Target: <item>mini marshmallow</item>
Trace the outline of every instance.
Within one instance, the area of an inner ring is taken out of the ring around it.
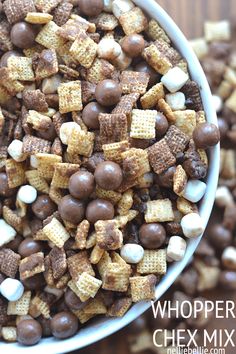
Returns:
[[[111,14],[112,10],[112,5],[114,0],[104,0],[104,11],[106,12],[110,12]]]
[[[142,246],[135,244],[125,244],[121,249],[120,256],[128,263],[135,264],[139,263],[142,259],[144,255],[144,250]]]
[[[183,217],[181,221],[181,225],[184,235],[188,238],[192,238],[200,236],[203,232],[204,231],[204,227],[202,219],[199,214],[195,213],[189,213]]]
[[[225,249],[222,254],[222,264],[227,268],[231,270],[236,270],[236,248],[231,246],[226,248]]]
[[[48,111],[43,113],[45,115],[51,118],[55,115],[56,111],[56,110],[52,108],[48,108]]]
[[[187,183],[187,184],[184,191],[183,197],[193,203],[196,203],[200,201],[204,195],[206,190],[206,184],[203,182],[199,180],[189,180]]]
[[[7,223],[6,223],[4,219],[0,219],[0,247],[8,243],[14,239],[17,233],[15,229]]]
[[[225,20],[221,21],[215,21],[217,22],[209,21],[205,22],[204,27],[204,29],[206,41],[210,42],[213,41],[224,41],[230,40],[231,36],[231,26],[229,21]]]
[[[62,81],[62,77],[61,76],[57,74],[58,75],[53,75],[52,77],[46,78],[42,81],[42,92],[45,94],[52,94],[57,93],[57,90]]]
[[[5,297],[8,301],[15,301],[19,300],[22,296],[24,292],[24,287],[22,283],[18,280],[17,279],[7,278],[1,283],[0,288],[0,292],[4,298]]]
[[[221,208],[223,208],[229,205],[232,205],[234,202],[232,195],[230,192],[230,190],[225,186],[221,186],[217,188],[215,199],[216,205]]]
[[[203,38],[196,38],[198,39],[194,39],[189,42],[191,46],[198,58],[199,59],[201,59],[205,57],[208,53],[208,45],[205,39]]]
[[[180,90],[185,84],[188,81],[189,77],[183,70],[178,67],[175,67],[171,69],[161,78],[161,81],[166,88],[172,93],[174,93]]]
[[[213,105],[215,109],[216,112],[218,113],[222,110],[223,106],[223,102],[222,98],[217,95],[212,95]]]
[[[17,139],[16,139],[12,141],[8,147],[7,152],[8,150],[8,153],[15,161],[20,162],[24,161],[27,157],[23,152],[23,142]]]
[[[30,166],[33,168],[37,169],[38,167],[38,161],[36,156],[34,155],[30,155]]]
[[[167,255],[168,259],[175,261],[179,261],[182,260],[185,254],[186,250],[186,245],[187,247],[186,241],[182,238],[178,236],[173,236],[169,239],[169,243],[167,249]]]
[[[121,50],[121,54],[112,61],[113,64],[120,70],[126,70],[130,65],[132,61],[132,58],[128,57],[124,52],[125,51]]]
[[[25,203],[26,204],[32,204],[37,198],[37,190],[33,187],[30,185],[23,185],[25,186],[21,186],[19,190],[17,195],[17,199],[21,202]]]
[[[63,144],[68,145],[68,142],[70,137],[73,130],[76,129],[79,131],[81,131],[81,129],[79,125],[77,123],[73,122],[65,122],[67,123],[63,123],[60,128],[60,138]]]
[[[135,6],[132,1],[128,0],[114,0],[112,4],[112,11],[115,17],[119,19],[121,15],[132,10]]]
[[[186,108],[185,105],[185,95],[181,92],[177,92],[175,93],[167,94],[166,97],[166,101],[169,105],[170,107],[173,111],[180,110],[184,110]]]
[[[107,59],[108,60],[112,60],[119,56],[121,54],[122,50],[120,45],[113,39],[109,38],[105,38],[101,40],[98,45],[97,51],[99,58]]]

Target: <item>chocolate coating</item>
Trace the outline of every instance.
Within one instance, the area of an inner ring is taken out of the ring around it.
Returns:
[[[23,283],[24,287],[32,291],[35,290],[39,290],[45,287],[46,283],[45,279],[43,275],[43,273],[39,273],[29,278],[20,281]]]
[[[37,321],[33,319],[28,319],[30,320],[24,320],[20,321],[17,327],[17,338],[18,342],[24,345],[28,346],[37,344],[40,340],[42,336],[42,328],[38,321]]]
[[[96,100],[103,106],[107,107],[112,106],[116,104],[120,101],[122,93],[121,86],[116,81],[112,80],[104,80],[100,82],[99,82],[96,88],[95,93]]]
[[[173,180],[174,174],[176,170],[176,168],[177,167],[173,166],[171,167],[170,167],[165,171],[159,175],[155,176],[155,180],[161,187],[168,188],[172,188],[173,186]]]
[[[74,198],[70,195],[65,195],[67,196],[63,197],[58,206],[58,210],[61,217],[66,221],[76,224],[80,223],[83,219],[85,210],[83,202],[80,201]]]
[[[84,14],[88,16],[98,16],[102,11],[104,7],[104,5],[103,0],[79,0],[79,8],[83,13]]]
[[[51,199],[48,195],[44,194],[42,195],[40,195],[32,205],[32,210],[36,217],[41,220],[45,220],[48,216],[52,215],[57,209],[57,207],[56,205]]]
[[[145,62],[141,62],[137,64],[134,69],[135,71],[148,73],[150,77],[149,81],[149,85],[151,86],[155,85],[158,81],[160,77],[160,75],[150,66]]]
[[[126,53],[126,54],[132,58],[136,57],[140,55],[144,49],[145,45],[144,37],[138,34],[131,34],[133,35],[126,36],[122,42],[122,48]]]
[[[70,312],[62,311],[64,312],[57,313],[51,320],[51,329],[53,336],[59,339],[63,339],[68,338],[74,335],[78,330],[78,320],[76,316]]]
[[[157,223],[151,223],[149,224],[143,224],[140,229],[139,232],[139,239],[143,247],[149,249],[154,249],[158,248],[162,246],[166,239],[166,232],[164,228],[161,224]]]
[[[115,211],[114,212],[114,207],[111,202],[101,199],[95,199],[88,204],[86,211],[86,218],[89,222],[94,223],[99,220],[109,220],[113,219]]]
[[[55,128],[53,123],[51,122],[49,126],[46,130],[43,130],[37,131],[37,136],[41,138],[46,140],[53,141],[56,137],[57,136]]]
[[[117,163],[110,161],[104,161],[97,166],[94,175],[96,183],[102,188],[106,190],[116,190],[121,185],[123,177],[121,168],[120,167]]]
[[[232,232],[226,228],[221,224],[214,224],[209,230],[209,238],[212,245],[216,248],[220,250],[224,250],[227,247],[231,245],[232,240],[233,236],[232,237]]]
[[[84,171],[78,171],[70,177],[69,184],[69,191],[71,195],[75,198],[81,199],[85,199],[89,197],[94,190],[95,186],[94,177],[90,172]]]
[[[206,149],[207,148],[215,145],[219,142],[220,138],[220,134],[219,130],[214,124],[206,123],[202,123],[198,125],[197,126],[193,132],[193,139],[195,143],[198,148]]]
[[[64,296],[65,302],[68,307],[73,310],[78,310],[82,309],[85,305],[85,303],[81,302],[81,301],[73,291],[69,289],[67,289]]]
[[[9,248],[15,252],[19,251],[18,250],[18,248],[20,244],[24,239],[21,235],[17,234],[15,238],[10,242],[4,245],[4,247]]]
[[[221,140],[226,137],[226,135],[229,129],[229,125],[226,120],[222,118],[218,118],[218,125],[220,133],[220,138]]]
[[[9,58],[12,57],[20,56],[22,55],[18,52],[14,50],[10,50],[10,51],[5,52],[2,56],[0,60],[0,68],[5,67],[7,67],[7,63]]]
[[[219,283],[224,289],[229,290],[236,290],[236,272],[232,271],[222,271],[219,278]]]
[[[99,129],[99,122],[98,117],[100,113],[104,113],[106,112],[105,108],[96,102],[91,102],[85,106],[82,113],[82,118],[87,127],[91,129]]]
[[[14,24],[11,30],[10,34],[12,43],[17,47],[22,49],[26,49],[30,48],[34,45],[34,41],[36,36],[36,32],[33,26],[25,22],[19,22],[15,24]]]
[[[158,111],[156,118],[156,126],[155,124],[156,131],[156,135],[157,137],[161,137],[165,134],[168,129],[169,125],[167,120],[163,113],[159,112]]]
[[[29,237],[28,237],[21,242],[18,249],[18,253],[23,257],[21,258],[27,257],[35,253],[42,251],[43,247],[42,243],[33,239]]]
[[[16,192],[16,189],[10,188],[9,189],[8,182],[8,178],[6,174],[7,173],[2,172],[1,174],[0,172],[0,196],[5,197],[9,197],[13,196]]]

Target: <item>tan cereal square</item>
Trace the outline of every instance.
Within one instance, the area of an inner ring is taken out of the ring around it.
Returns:
[[[84,32],[77,36],[76,40],[75,40],[70,49],[70,52],[74,59],[85,68],[90,68],[96,56],[97,50],[97,44]]]
[[[196,115],[195,111],[191,110],[186,110],[184,111],[176,111],[174,112],[175,120],[175,126],[177,126],[180,130],[191,138],[194,130],[196,126]]]
[[[29,81],[34,81],[35,77],[34,78],[34,73],[32,67],[32,60],[31,58],[23,57],[19,57],[13,56],[9,58],[8,63],[8,68],[10,69],[10,73],[12,80]]]
[[[72,82],[63,83],[59,86],[58,90],[59,100],[59,110],[61,114],[68,113],[74,111],[81,111],[83,107],[82,102],[81,86],[81,82],[79,81],[70,81]]]
[[[151,139],[155,138],[156,132],[155,127],[156,121],[157,111],[153,110],[143,110],[135,109],[132,111],[131,128],[130,133],[130,137],[138,139]]]
[[[123,13],[120,17],[119,21],[126,35],[130,35],[135,33],[139,33],[143,31],[147,28],[148,23],[147,19],[142,10],[138,7],[134,7],[133,9],[128,12]]]
[[[53,49],[57,50],[58,49],[64,45],[65,41],[58,33],[59,28],[60,28],[55,22],[51,21],[50,21],[43,27],[37,36],[35,40],[36,42],[49,49]]]
[[[174,216],[172,204],[170,200],[166,198],[167,199],[164,199],[148,201],[146,205],[147,205],[147,210],[145,214],[145,220],[147,223],[158,222],[162,222],[173,221],[175,217]]]
[[[166,251],[165,249],[162,249],[158,250],[145,250],[143,259],[138,263],[137,268],[137,272],[141,274],[157,274],[162,275],[166,273],[167,269],[166,255]]]
[[[49,240],[53,242],[56,246],[60,248],[64,246],[65,243],[70,237],[69,233],[67,231],[61,223],[55,218],[53,218],[50,223],[46,225],[43,229],[44,234],[46,235]]]
[[[142,105],[143,109],[148,109],[152,108],[157,105],[159,99],[164,98],[165,94],[163,84],[161,83],[157,83],[157,84],[153,86],[150,90],[146,92],[144,96],[142,96],[140,100]]]

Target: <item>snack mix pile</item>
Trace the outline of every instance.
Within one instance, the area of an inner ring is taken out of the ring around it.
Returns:
[[[95,316],[123,316],[134,302],[155,299],[155,286],[167,270],[167,262],[180,261],[186,252],[186,239],[199,236],[204,229],[197,205],[205,193],[206,185],[203,181],[207,174],[208,164],[206,149],[218,143],[220,136],[217,126],[206,122],[197,84],[189,76],[187,63],[172,46],[169,38],[155,20],[149,20],[143,11],[128,0],[78,0],[74,1],[46,0],[6,0],[1,3],[0,36],[1,57],[0,62],[0,197],[0,332],[3,340],[28,345],[37,344],[43,335],[64,339],[77,333],[79,327]],[[234,55],[218,93],[227,100],[228,115],[235,109],[234,96],[228,98],[235,84]],[[223,150],[225,155],[222,170],[225,178],[233,173],[231,161],[235,152]],[[213,76],[214,81],[220,79],[226,66],[224,62],[211,59],[215,65],[209,64],[209,70],[223,71]],[[218,192],[218,199],[221,206],[233,201],[228,189],[222,187]],[[234,249],[228,249],[223,258],[234,258]],[[221,120],[226,135],[228,127],[226,121]],[[233,125],[230,138],[235,139]],[[217,54],[222,56],[229,46]]]

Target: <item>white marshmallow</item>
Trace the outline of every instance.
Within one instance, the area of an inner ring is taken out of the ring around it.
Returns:
[[[6,223],[4,219],[0,219],[0,247],[6,244],[14,239],[17,233],[15,229],[7,223]]]
[[[22,296],[24,291],[24,287],[22,283],[18,280],[17,279],[7,278],[1,283],[0,288],[0,292],[4,298],[5,297],[8,301],[15,301],[19,300]]]
[[[48,108],[48,111],[43,113],[44,115],[50,117],[51,118],[55,115],[56,111],[56,110],[52,108]]]
[[[79,131],[81,131],[81,129],[79,125],[77,123],[73,122],[66,122],[65,124],[64,122],[60,128],[60,138],[63,144],[68,145],[68,142],[70,137],[73,130],[76,129]]]
[[[189,77],[183,70],[178,67],[175,67],[171,69],[161,78],[161,81],[166,88],[172,93],[174,93],[180,90],[185,84],[188,81]]]
[[[236,248],[231,246],[225,249],[222,254],[222,262],[225,267],[231,270],[236,270]]]
[[[25,203],[26,204],[32,204],[37,198],[37,191],[33,186],[29,185],[23,185],[25,186],[21,186],[19,190],[17,195],[17,199],[21,202]]]
[[[104,0],[104,11],[106,12],[110,12],[111,14],[112,10],[112,4],[114,0]]]
[[[202,59],[204,57],[208,54],[208,45],[205,39],[206,38],[199,38],[191,40],[189,42],[196,55],[197,55],[198,59]]]
[[[167,255],[168,259],[176,261],[178,261],[182,260],[185,254],[186,250],[186,241],[182,238],[178,236],[173,236],[169,239],[169,243],[167,249]]]
[[[225,186],[221,186],[217,188],[215,199],[216,205],[221,208],[223,208],[229,205],[233,204],[234,201],[229,189]]]
[[[45,94],[52,94],[56,93],[58,88],[62,81],[62,77],[61,76],[57,74],[58,75],[53,75],[52,77],[46,78],[42,81],[42,92]]]
[[[34,155],[30,155],[30,166],[33,168],[37,169],[38,167],[38,161],[36,156]]]
[[[113,65],[117,67],[120,70],[126,70],[130,65],[132,61],[132,58],[128,57],[124,52],[123,50],[122,50],[120,55],[117,57],[112,61]]]
[[[121,248],[121,252],[120,254],[123,259],[128,263],[135,264],[139,263],[142,259],[144,255],[144,250],[142,246],[135,244],[126,244]]]
[[[121,15],[132,10],[135,6],[133,2],[129,0],[114,0],[112,4],[112,10],[115,17],[119,19]]]
[[[186,108],[185,105],[185,95],[181,92],[175,92],[177,93],[167,94],[166,97],[166,101],[169,105],[173,111],[180,110],[184,110]]]
[[[212,95],[213,105],[215,109],[216,112],[218,113],[222,110],[223,106],[223,101],[221,97],[217,95]]]
[[[199,180],[189,180],[187,183],[187,184],[184,191],[183,197],[193,203],[196,203],[200,201],[204,195],[206,190],[206,183],[203,182]]]
[[[109,60],[113,60],[121,54],[122,50],[120,45],[113,39],[109,38],[105,38],[101,40],[98,45],[97,51],[99,58],[101,58]]]
[[[23,142],[17,139],[16,139],[12,141],[8,147],[7,152],[8,150],[8,153],[15,161],[20,162],[24,161],[27,157],[23,152]]]
[[[192,238],[200,236],[203,232],[204,231],[204,227],[203,222],[199,214],[195,213],[189,213],[183,217],[181,221],[181,225],[184,235],[189,238]]]

